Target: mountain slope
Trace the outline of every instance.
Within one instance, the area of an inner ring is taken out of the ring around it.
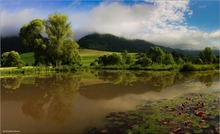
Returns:
[[[158,46],[156,45],[154,44],[146,41],[137,39],[133,40],[131,40],[109,34],[100,34],[94,33],[96,34],[91,34],[83,37],[77,42],[80,46],[80,48],[92,49],[106,51],[117,52],[121,52],[125,50],[126,50],[130,52],[136,52],[138,53],[143,52],[147,52],[150,48],[151,47]],[[20,53],[30,52],[30,50],[25,47],[24,46],[19,36],[15,36],[11,37],[1,38],[1,53],[14,50]],[[178,52],[193,56],[198,56],[200,51],[198,50],[186,50],[174,49],[167,47],[159,46],[163,51],[166,51],[171,52],[174,50]],[[219,50],[213,50],[214,54],[219,55]]]
[[[24,46],[20,38],[21,37],[15,36],[11,37],[9,37],[1,38],[1,53],[2,53],[14,50],[20,53],[28,52],[28,49],[25,47]]]
[[[154,44],[146,41],[137,39],[133,40],[126,39],[121,37],[119,37],[109,34],[101,34],[93,33],[95,34],[91,34],[84,37],[79,40],[78,43],[80,46],[80,48],[94,49],[99,50],[105,51],[120,52],[126,50],[129,52],[147,52],[151,47],[158,46]],[[173,49],[166,47],[160,46],[162,50],[171,52]]]

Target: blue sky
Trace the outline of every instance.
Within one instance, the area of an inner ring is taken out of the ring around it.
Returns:
[[[187,16],[187,21],[189,25],[193,25],[199,28],[200,30],[205,31],[210,31],[208,32],[215,30],[219,28],[219,2],[218,0],[214,1],[210,1],[206,0],[207,1],[191,1],[189,5],[189,7],[192,11],[193,9],[193,15],[191,17]]]
[[[4,37],[18,34],[20,27],[24,24],[35,18],[41,18],[46,19],[48,15],[57,12],[63,13],[68,15],[73,29],[75,33],[75,40],[87,34],[95,32],[104,33],[109,33],[128,38],[135,39],[133,38],[143,39],[160,45],[184,49],[202,49],[206,46],[209,46],[215,49],[219,49],[219,0],[167,0],[114,0],[116,1],[108,0],[101,1],[99,0],[1,0],[1,35]]]

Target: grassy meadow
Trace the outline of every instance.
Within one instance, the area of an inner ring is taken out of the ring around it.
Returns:
[[[90,63],[94,62],[94,60],[103,55],[110,54],[112,54],[112,52],[104,51],[95,50],[87,49],[79,49],[79,52],[82,59],[82,61],[81,61],[83,66],[89,66],[90,64]]]
[[[33,52],[29,52],[27,53],[23,53],[19,56],[22,58],[20,59],[24,61],[25,65],[32,66],[34,62],[34,53]]]
[[[95,50],[87,49],[79,49],[80,56],[82,57],[82,64],[85,66],[89,66],[94,60],[103,55],[110,54],[112,54],[112,52],[104,51]],[[19,56],[21,56],[21,60],[23,60],[25,65],[32,66],[34,62],[34,54],[33,52],[29,52],[27,53],[23,53]]]

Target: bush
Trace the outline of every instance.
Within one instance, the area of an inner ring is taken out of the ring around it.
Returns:
[[[171,64],[175,64],[174,58],[173,58],[172,54],[169,53],[165,55],[163,60],[163,64],[167,65]]]
[[[197,70],[196,66],[191,63],[185,63],[180,70],[181,71],[196,71]]]
[[[152,60],[149,58],[145,56],[140,58],[136,61],[135,65],[136,64],[137,65],[142,65],[140,66],[145,67],[151,65],[152,65]]]
[[[55,67],[55,71],[66,72],[73,71],[77,71],[75,70],[79,69],[79,65],[75,64],[71,65],[62,65]]]
[[[177,64],[181,65],[185,63],[185,62],[182,58],[178,58],[175,60],[176,64]]]
[[[196,64],[203,64],[203,63],[202,59],[198,58],[197,58],[193,60],[193,63]]]
[[[9,51],[11,52],[6,52],[1,55],[1,66],[4,67],[19,67],[23,66],[23,62],[24,61],[20,60],[20,56],[18,52],[14,51]]]
[[[118,54],[112,53],[114,54],[109,55],[105,55],[98,58],[98,64],[101,65],[105,66],[110,65],[117,65],[121,64],[122,60],[122,56]]]
[[[145,69],[139,64],[135,64],[137,65],[131,65],[129,69],[134,70],[138,70]]]
[[[208,65],[197,65],[197,70],[200,71],[214,70],[215,70],[216,66],[212,64]]]
[[[121,53],[122,59],[122,63],[125,64],[129,65],[133,63],[134,63],[135,59],[134,56],[133,56],[126,51],[125,51]]]
[[[19,59],[17,67],[20,69],[21,68],[24,66],[24,61],[20,60]]]

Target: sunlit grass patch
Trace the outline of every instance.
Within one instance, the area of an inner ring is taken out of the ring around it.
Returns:
[[[21,59],[22,60],[23,60],[25,65],[32,66],[33,65],[35,60],[34,59],[34,53],[32,52],[27,52],[29,53],[24,53],[20,55]]]

